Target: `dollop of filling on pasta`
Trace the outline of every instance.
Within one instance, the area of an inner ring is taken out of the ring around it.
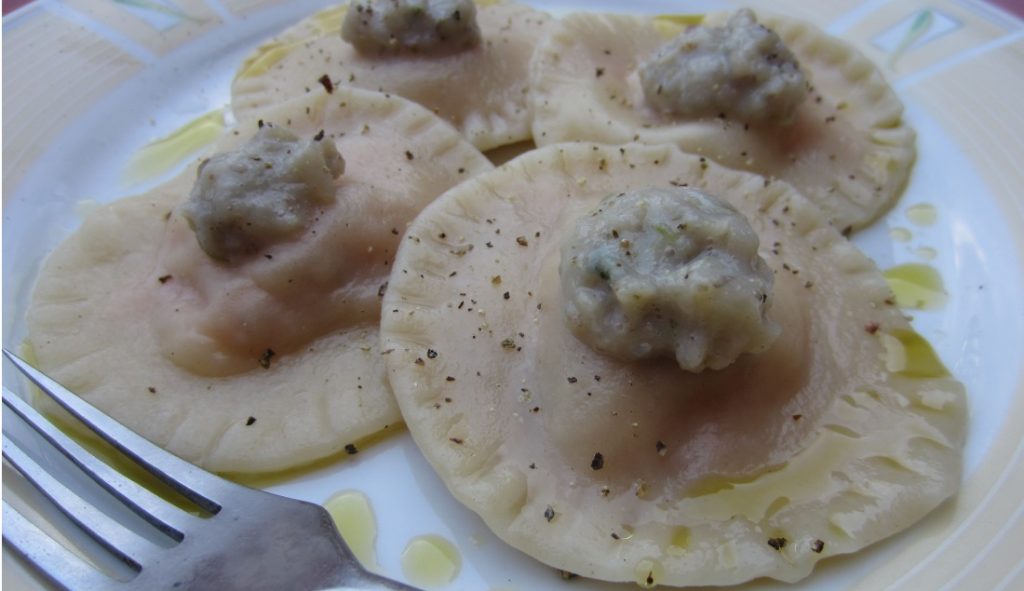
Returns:
[[[640,67],[638,73],[647,103],[655,110],[681,118],[697,118],[727,116],[751,123],[791,121],[796,109],[806,96],[806,80],[794,55],[774,31],[758,23],[753,11],[742,9],[733,14],[723,27],[695,26],[687,29],[655,51]]]
[[[619,359],[636,360],[673,355],[682,369],[693,372],[726,367],[744,353],[764,352],[779,333],[779,328],[768,316],[773,289],[773,273],[758,253],[759,239],[745,217],[724,201],[692,188],[677,187],[669,189],[651,188],[620,193],[605,198],[593,212],[578,219],[562,243],[560,270],[566,320],[574,335],[594,349]]]
[[[227,263],[239,262],[275,243],[295,238],[306,230],[323,208],[332,204],[336,198],[335,180],[344,172],[345,162],[332,141],[322,141],[322,135],[304,140],[289,131],[267,125],[261,128],[253,138],[238,150],[214,155],[200,165],[196,181],[189,198],[181,207],[181,212],[193,230],[203,251],[212,258]]]
[[[353,2],[348,9],[344,18],[341,31],[342,38],[356,48],[359,52],[373,55],[406,52],[438,54],[454,53],[475,47],[480,43],[481,37],[476,17],[476,6],[472,0],[379,0]]]

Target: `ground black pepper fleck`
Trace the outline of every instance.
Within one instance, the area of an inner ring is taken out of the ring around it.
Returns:
[[[333,83],[328,75],[324,74],[317,80],[325,89],[328,94],[333,93],[334,87]]]
[[[275,353],[271,348],[267,348],[261,356],[258,361],[260,366],[268,370],[271,364],[271,360]]]

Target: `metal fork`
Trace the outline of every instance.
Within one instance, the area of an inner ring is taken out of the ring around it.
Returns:
[[[365,571],[343,541],[326,510],[318,505],[290,499],[235,484],[203,470],[159,448],[95,408],[5,349],[3,354],[38,387],[108,443],[204,511],[206,516],[183,510],[111,468],[69,438],[21,398],[3,387],[3,403],[114,498],[128,507],[158,533],[142,535],[88,502],[52,475],[10,438],[4,425],[3,457],[77,526],[129,569],[128,581],[119,581],[61,545],[4,501],[3,506],[3,543],[34,568],[49,582],[64,589],[219,589],[376,589],[409,590],[413,588]]]

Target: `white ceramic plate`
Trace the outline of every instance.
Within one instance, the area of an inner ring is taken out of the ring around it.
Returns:
[[[857,555],[825,561],[800,587],[820,589],[1024,588],[1024,566],[1017,545],[1024,537],[1024,188],[1024,122],[1015,99],[1024,93],[1024,24],[980,2],[941,0],[926,4],[920,0],[807,2],[766,0],[745,3],[803,16],[852,41],[881,64],[908,106],[907,116],[919,133],[919,160],[907,193],[888,216],[854,238],[884,269],[906,262],[926,263],[940,272],[950,298],[939,310],[912,313],[915,325],[969,390],[971,417],[963,492],[918,525]],[[228,0],[41,0],[4,18],[3,181],[3,346],[16,347],[24,335],[23,313],[41,260],[78,222],[77,209],[83,200],[107,201],[136,193],[161,179],[128,185],[123,179],[127,162],[146,144],[227,103],[229,82],[242,57],[260,41],[326,3],[316,1]],[[359,490],[371,500],[378,524],[377,555],[383,573],[401,579],[400,553],[413,536],[436,533],[455,543],[463,565],[449,589],[590,589],[635,588],[580,580],[566,582],[554,571],[505,546],[474,516],[453,500],[404,432],[334,466],[310,472],[268,488],[274,492],[319,503],[340,490]],[[573,9],[687,13],[734,6],[725,2],[588,2],[579,1],[539,3],[557,13]],[[4,552],[4,586],[37,586]],[[907,211],[919,203],[935,207],[936,223],[919,225]],[[25,494],[5,466],[4,498]],[[761,581],[750,588],[789,587]],[[8,371],[3,383],[21,388]]]

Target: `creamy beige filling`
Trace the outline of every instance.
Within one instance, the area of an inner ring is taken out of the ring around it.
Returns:
[[[322,134],[304,141],[290,131],[261,125],[259,131],[240,149],[216,154],[200,164],[190,198],[180,207],[180,213],[188,222],[204,252],[214,259],[233,265],[280,242],[291,240],[306,230],[335,200],[335,181],[344,171],[344,160],[331,140],[324,143]]]
[[[673,355],[681,368],[696,373],[706,368],[721,369],[733,363],[742,353],[764,351],[778,335],[779,327],[767,317],[773,285],[772,272],[758,254],[759,238],[743,215],[723,201],[695,189],[674,187],[641,189],[610,195],[575,223],[562,245],[561,273],[566,321],[575,335],[596,350],[629,361]]]
[[[363,54],[382,54],[406,51],[420,53],[447,53],[461,51],[479,45],[481,37],[476,18],[476,6],[472,0],[388,0],[354,2],[346,13],[342,24],[341,37]]]
[[[775,32],[758,23],[752,11],[745,9],[735,12],[722,27],[698,25],[687,29],[660,47],[640,65],[638,71],[647,103],[656,110],[682,118],[695,119],[718,116],[731,116],[750,123],[789,121],[805,97],[806,80],[793,54]]]

